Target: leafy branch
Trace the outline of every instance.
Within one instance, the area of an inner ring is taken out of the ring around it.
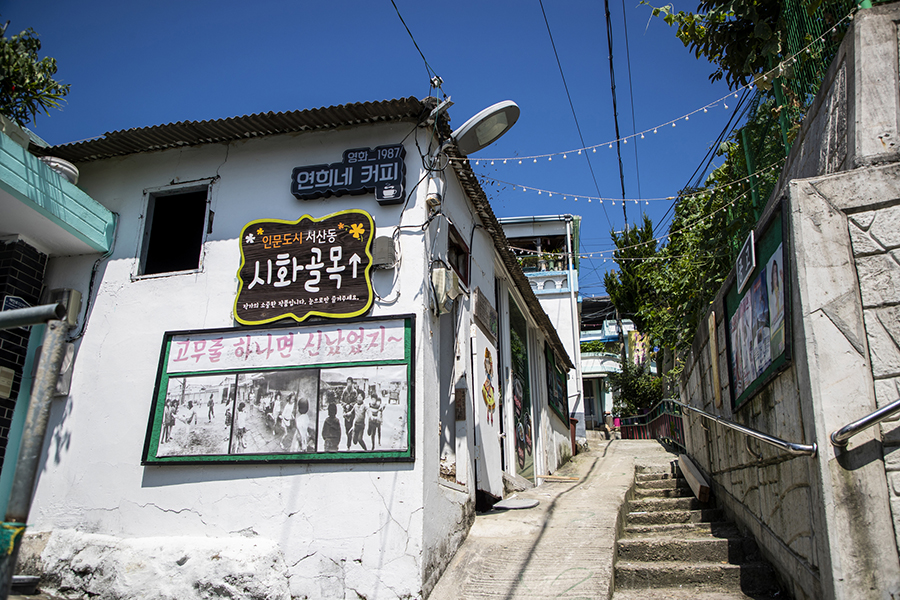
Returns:
[[[49,114],[50,108],[61,109],[64,97],[69,93],[70,85],[57,82],[53,77],[57,71],[57,65],[55,59],[48,57],[41,59],[37,55],[41,48],[41,43],[36,33],[30,28],[9,38],[5,35],[10,22],[6,22],[0,29],[0,113],[22,126],[28,125],[40,113]]]

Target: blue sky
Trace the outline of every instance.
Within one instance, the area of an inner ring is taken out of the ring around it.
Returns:
[[[429,93],[429,72],[389,0],[347,0],[343,2],[194,0],[66,1],[3,0],[0,18],[10,21],[9,34],[31,27],[42,37],[42,54],[58,59],[58,79],[73,86],[64,110],[40,117],[31,128],[52,145],[81,140],[117,130],[187,120],[208,120],[269,111],[283,111],[411,96],[424,97]],[[603,144],[597,151],[504,163],[488,159],[540,155],[576,150],[582,146],[538,0],[425,3],[415,0],[394,0],[432,69],[443,78],[443,92],[452,96],[451,125],[456,127],[486,106],[511,98],[522,108],[519,122],[500,141],[469,158],[480,159],[475,172],[518,186],[487,187],[497,216],[575,214],[583,216],[581,291],[586,296],[603,294],[602,273],[611,268],[609,231],[624,226],[617,155],[607,144],[615,140],[604,4],[595,0],[544,0],[544,7],[586,147]],[[637,222],[644,210],[658,223],[672,203],[664,200],[685,186],[730,117],[734,103],[720,100],[730,92],[725,85],[707,80],[714,67],[685,49],[672,30],[636,0],[610,1],[620,135],[638,134],[621,147],[629,223]],[[676,9],[695,10],[694,2],[675,1]],[[590,157],[597,185],[585,157]]]

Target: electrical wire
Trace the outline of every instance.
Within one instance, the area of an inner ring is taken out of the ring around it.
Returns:
[[[622,0],[623,16],[623,31],[625,39],[626,60],[629,88],[629,93],[632,121],[632,137],[636,137],[636,124],[632,78],[632,74],[630,56],[630,49],[627,32],[627,22],[625,0]],[[640,184],[641,180],[640,176],[638,150],[637,143],[634,146],[637,195],[638,199],[642,197]],[[643,216],[643,207],[641,212]]]
[[[436,77],[440,79],[437,74],[428,62],[401,14],[394,0],[390,0],[400,20],[410,37],[416,49],[419,53],[425,65],[429,79],[431,80]]]
[[[604,0],[605,14],[608,44],[608,54],[612,100],[613,117],[615,130],[617,154],[621,187],[622,199],[626,197],[624,174],[624,170],[619,139],[620,138],[617,109],[616,89],[613,56],[613,47],[611,17],[608,0]],[[628,227],[627,211],[625,203],[623,202],[622,206],[625,225],[626,230]]]
[[[543,4],[542,0],[538,0],[550,40],[551,44],[561,76],[570,107],[576,127],[583,148],[585,143],[571,96],[569,91],[561,64]],[[589,155],[585,153],[585,157],[598,195],[600,195],[599,186]],[[604,213],[611,229],[613,226],[605,207],[603,207]]]

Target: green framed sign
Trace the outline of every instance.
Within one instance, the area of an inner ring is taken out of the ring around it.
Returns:
[[[548,391],[548,403],[551,409],[567,428],[569,427],[567,384],[567,380],[565,372],[558,366],[559,362],[555,353],[545,341],[544,349]]]
[[[783,211],[780,207],[769,215],[758,231],[759,236],[749,238],[751,246],[747,251],[753,252],[752,269],[746,277],[746,284],[740,293],[737,279],[733,278],[724,300],[726,318],[732,408],[736,409],[744,404],[779,373],[789,365],[791,357],[790,338],[790,295],[788,290],[789,278],[785,275],[788,271],[786,262],[789,255],[783,221]]]
[[[394,317],[292,327],[167,332],[164,336],[142,459],[146,465],[328,461],[414,461],[414,314]]]

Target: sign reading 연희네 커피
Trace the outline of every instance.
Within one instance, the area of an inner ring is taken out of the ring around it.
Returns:
[[[336,318],[348,318],[363,315],[371,308],[373,297],[370,274],[372,263],[370,250],[374,232],[372,216],[362,210],[354,209],[332,214],[317,220],[307,214],[296,221],[268,220],[253,221],[243,228],[240,241],[242,261],[238,274],[239,288],[234,307],[235,320],[245,325],[269,323],[287,317],[302,321],[312,315]]]
[[[292,170],[291,192],[297,199],[306,200],[334,195],[374,193],[379,203],[383,205],[402,203],[405,198],[405,149],[402,144],[379,146],[373,149],[363,148],[344,150],[342,162],[297,167]]]

